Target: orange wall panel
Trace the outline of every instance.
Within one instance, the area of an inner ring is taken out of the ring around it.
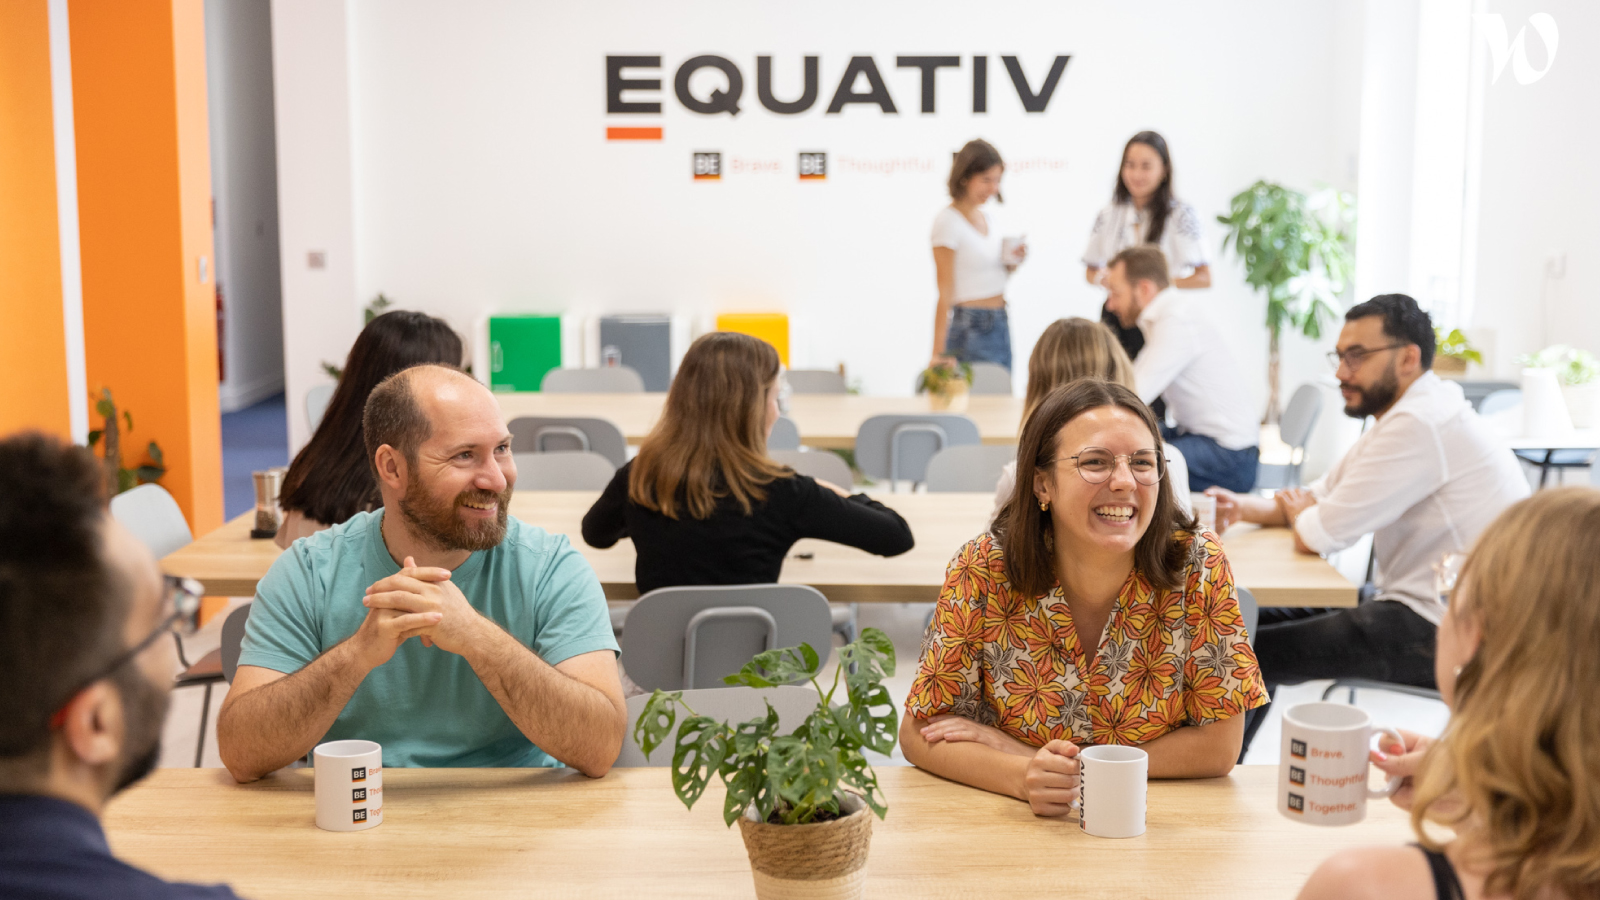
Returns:
[[[211,225],[202,0],[75,0],[69,6],[73,73],[87,373],[91,393],[110,386],[120,407],[133,413],[134,430],[123,437],[124,463],[138,464],[149,441],[159,442],[169,471],[161,482],[174,495],[198,535],[222,523],[222,487]],[[201,257],[207,259],[205,281],[201,280]]]
[[[48,17],[46,0],[8,0],[0,3],[0,436],[22,429],[40,429],[70,438],[70,421],[56,192]]]

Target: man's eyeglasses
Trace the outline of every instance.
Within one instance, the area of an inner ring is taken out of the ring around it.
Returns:
[[[193,578],[165,575],[164,580],[164,593],[161,607],[164,613],[158,625],[134,646],[115,657],[89,677],[84,679],[68,693],[51,719],[51,728],[58,728],[63,722],[66,704],[88,686],[110,675],[134,659],[167,634],[191,634],[197,629],[203,586]]]
[[[1343,366],[1348,367],[1352,372],[1360,368],[1366,358],[1376,353],[1408,346],[1404,343],[1398,343],[1376,348],[1366,348],[1358,346],[1342,351],[1335,350],[1327,352],[1326,357],[1335,370]]]
[[[1101,484],[1110,479],[1118,463],[1125,462],[1135,481],[1146,486],[1156,485],[1164,475],[1164,460],[1158,451],[1142,451],[1128,455],[1115,455],[1106,450],[1098,448],[1086,448],[1077,455],[1059,458],[1057,462],[1070,461],[1086,483]]]

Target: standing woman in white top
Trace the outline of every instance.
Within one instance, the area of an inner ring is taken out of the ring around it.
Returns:
[[[1211,284],[1208,261],[1201,241],[1200,221],[1192,206],[1177,199],[1173,190],[1173,170],[1165,138],[1153,131],[1141,131],[1126,143],[1112,202],[1098,213],[1083,259],[1089,284],[1101,284],[1105,269],[1116,254],[1127,247],[1149,243],[1159,246],[1174,277],[1171,286],[1182,289],[1208,288]],[[1131,359],[1138,356],[1145,338],[1136,326],[1123,327],[1114,314],[1103,309],[1101,319],[1114,332]]]
[[[1002,256],[1003,241],[990,210],[981,209],[991,198],[1001,200],[1000,185],[1005,166],[996,148],[982,140],[971,140],[956,154],[948,182],[952,204],[939,212],[933,224],[932,243],[938,290],[932,359],[934,365],[955,360],[966,363],[989,362],[1011,369],[1012,359],[1004,289],[1009,275],[1026,256],[1026,247],[1018,240],[1008,259]]]

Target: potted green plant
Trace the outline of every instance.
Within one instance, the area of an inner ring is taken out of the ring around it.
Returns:
[[[895,673],[894,645],[881,630],[864,627],[858,640],[842,647],[832,682],[826,691],[818,680],[823,661],[809,644],[763,652],[724,682],[759,689],[810,682],[820,697],[816,709],[788,735],[778,735],[779,718],[768,702],[766,715],[735,725],[695,713],[679,692],[655,691],[635,725],[634,738],[647,758],[670,734],[681,709],[687,716],[678,729],[672,759],[671,785],[686,807],[693,808],[714,774],[727,786],[723,814],[727,826],[738,821],[751,864],[758,899],[862,897],[871,832],[869,810],[881,819],[887,811],[876,777],[863,751],[891,753],[899,729],[896,709],[882,681]],[[836,701],[842,679],[846,691]]]
[[[1441,327],[1435,328],[1436,348],[1432,369],[1442,377],[1459,378],[1465,375],[1469,363],[1483,364],[1483,358],[1480,352],[1459,329],[1452,329],[1447,332]]]
[[[1320,340],[1325,325],[1336,317],[1338,298],[1345,290],[1353,271],[1351,244],[1355,218],[1353,197],[1346,193],[1327,188],[1309,196],[1284,186],[1262,180],[1231,198],[1229,214],[1216,217],[1226,228],[1223,245],[1243,261],[1247,283],[1267,296],[1266,325],[1269,332],[1268,376],[1269,394],[1265,422],[1277,423],[1281,410],[1280,391],[1281,335],[1286,327],[1295,329],[1311,340]]]
[[[102,462],[105,471],[108,496],[113,496],[143,483],[156,482],[165,475],[164,456],[155,440],[148,443],[146,450],[149,461],[131,468],[123,466],[120,444],[121,434],[118,410],[109,388],[102,388],[100,397],[95,398],[95,410],[102,418],[102,427],[88,432],[87,442],[91,450],[100,445]],[[120,422],[130,434],[134,428],[131,413],[125,410],[121,414]]]
[[[971,366],[963,362],[943,362],[923,370],[919,375],[917,393],[929,393],[932,407],[937,410],[961,411],[965,409],[972,378]]]

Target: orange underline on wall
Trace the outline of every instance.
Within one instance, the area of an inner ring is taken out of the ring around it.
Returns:
[[[607,140],[663,140],[663,127],[607,127],[606,132]]]
[[[817,181],[826,180],[826,175],[808,174],[803,174],[799,176],[799,180],[815,180]]]
[[[694,180],[720,180],[721,176],[718,174],[695,174],[693,177]]]

